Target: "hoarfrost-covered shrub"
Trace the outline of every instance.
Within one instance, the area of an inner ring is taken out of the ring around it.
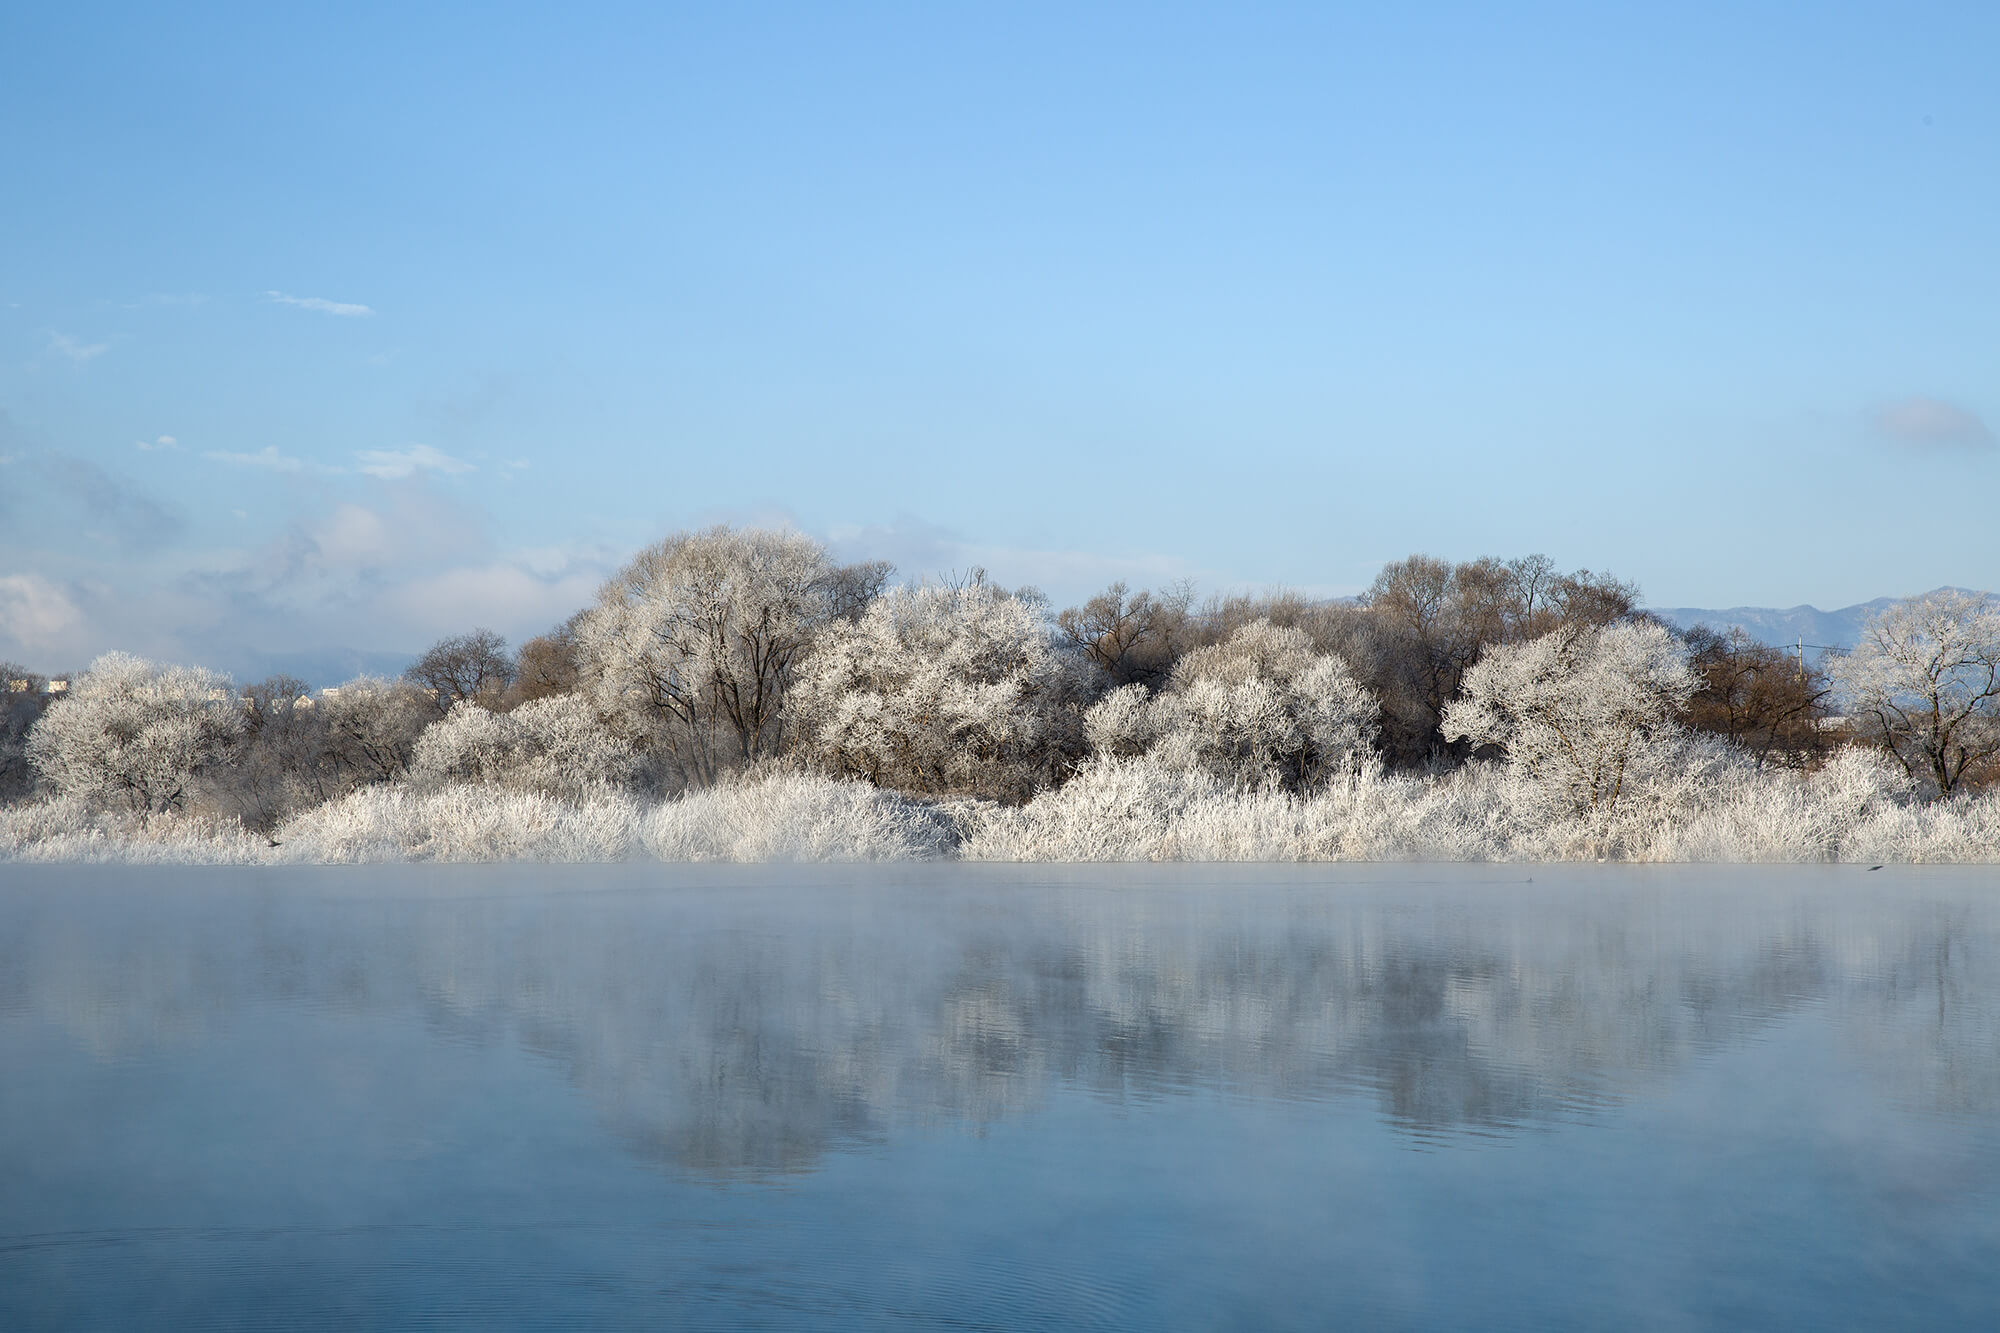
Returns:
[[[1515,850],[1494,794],[1454,782],[1385,776],[1373,768],[1333,780],[1305,794],[1226,783],[1202,770],[1141,758],[1098,757],[1057,790],[1042,793],[1024,808],[996,810],[964,848],[965,859],[1015,861],[1274,861],[1505,858]]]
[[[1275,784],[1293,791],[1305,790],[1336,775],[1354,774],[1371,765],[1379,708],[1338,655],[1317,653],[1305,632],[1259,620],[1240,628],[1225,642],[1187,654],[1174,666],[1164,690],[1152,696],[1138,683],[1116,690],[1088,712],[1084,725],[1091,744],[1101,754],[1120,757],[1148,756],[1172,768],[1198,769],[1244,787]]]
[[[878,598],[856,622],[831,625],[801,669],[793,700],[805,754],[835,772],[904,791],[1021,800],[1054,781],[1084,750],[1082,715],[1093,684],[1079,656],[1053,642],[1034,605],[978,581],[963,587],[899,587]]]
[[[1842,849],[1842,860],[1893,863],[2000,863],[2000,790],[1990,789],[1978,795],[1959,795],[1948,799],[1885,807],[1872,813],[1852,831]]]
[[[0,807],[0,861],[67,862],[139,864],[253,864],[268,858],[269,844],[264,837],[247,835],[235,821],[171,812],[147,814],[103,808],[72,796],[54,800]]]
[[[1501,747],[1522,799],[1548,821],[1581,820],[1602,830],[1624,804],[1665,803],[1691,792],[1690,780],[1727,764],[1720,746],[1699,743],[1672,719],[1699,685],[1684,650],[1664,627],[1650,623],[1619,623],[1600,628],[1568,627],[1529,642],[1494,647],[1464,675],[1463,696],[1446,707],[1445,738]]]
[[[407,776],[415,784],[429,784],[497,782],[519,748],[517,735],[507,719],[467,700],[454,704],[446,717],[425,727],[413,748]]]
[[[121,652],[102,655],[36,723],[27,743],[30,762],[58,793],[92,804],[148,813],[184,809],[197,778],[218,764],[243,730],[242,710],[228,677],[197,667],[159,665]]]
[[[1894,760],[1871,748],[1849,746],[1838,751],[1826,764],[1811,772],[1736,765],[1703,792],[1683,818],[1658,821],[1649,840],[1628,850],[1635,859],[1666,861],[1744,861],[1813,862],[1854,858],[1854,839],[1859,831],[1895,814],[1915,796],[1915,787]]]
[[[602,724],[589,700],[575,694],[536,699],[507,714],[494,714],[468,699],[455,705],[448,716],[426,728],[416,744],[410,766],[410,779],[421,784],[484,783],[576,800],[599,788],[628,784],[635,776],[637,759],[631,747]]]
[[[811,774],[782,772],[690,792],[658,807],[645,817],[641,836],[646,851],[659,859],[673,861],[807,862],[866,862],[940,859],[954,854],[962,812],[945,811],[907,800],[866,783]]]
[[[1042,793],[1023,807],[996,812],[966,845],[966,859],[1009,861],[1141,861],[1166,859],[1176,823],[1195,803],[1225,794],[1224,784],[1205,772],[1146,759],[1103,755],[1088,762],[1061,787]]]
[[[602,790],[586,801],[562,800],[527,791],[511,791],[489,786],[446,786],[427,790],[391,785],[366,787],[291,820],[275,833],[279,860],[310,863],[352,863],[413,861],[488,862],[501,861],[598,862],[626,860],[635,853],[640,814],[638,802],[621,794]]]

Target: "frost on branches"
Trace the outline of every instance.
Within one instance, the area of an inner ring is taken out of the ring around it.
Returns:
[[[604,715],[619,718],[689,785],[704,785],[763,756],[777,753],[782,743],[782,709],[795,664],[816,632],[835,615],[835,573],[822,545],[796,533],[719,528],[676,535],[643,551],[610,581],[577,627],[577,643],[596,705]]]
[[[1834,678],[1866,737],[1887,746],[1911,778],[1931,794],[1947,798],[1962,788],[1967,779],[2000,760],[2000,608],[1991,597],[1947,589],[1889,607],[1871,622],[1854,652],[1834,664]]]
[[[799,662],[822,629],[852,616],[878,592],[890,569],[885,563],[833,566],[823,545],[794,532],[720,528],[678,534],[643,551],[601,589],[597,603],[572,623],[579,678],[601,716],[614,721],[682,785],[704,786],[788,747],[786,700]]]
[[[636,754],[601,723],[589,700],[577,695],[560,695],[533,701],[505,714],[495,714],[469,699],[456,703],[448,716],[427,728],[417,742],[410,767],[411,780],[422,785],[438,786],[453,783],[489,784],[551,796],[581,798],[594,790],[629,784],[637,774]]]
[[[1164,688],[1155,696],[1139,683],[1116,689],[1086,715],[1086,729],[1093,748],[1101,754],[1126,758],[1146,757],[1168,767],[1204,771],[1228,783],[1303,791],[1337,775],[1355,774],[1372,765],[1379,706],[1338,655],[1316,652],[1305,632],[1259,620],[1239,628],[1226,642],[1188,653],[1174,667]]]
[[[50,706],[28,738],[28,759],[59,794],[91,804],[118,807],[141,815],[179,810],[188,802],[194,782],[217,765],[244,729],[242,710],[228,678],[198,667],[160,665],[121,652],[100,656],[64,697]]]
[[[984,581],[884,589],[887,565],[833,565],[822,545],[794,533],[720,528],[676,535],[639,554],[585,610],[508,661],[495,634],[443,639],[408,680],[362,679],[319,691],[280,675],[237,693],[222,675],[110,654],[63,693],[10,665],[0,720],[0,796],[1,860],[332,861],[435,859],[1205,860],[1494,859],[2000,861],[2000,603],[1947,591],[1893,606],[1828,673],[1847,718],[1829,719],[1821,677],[1713,634],[1683,638],[1632,613],[1637,591],[1607,576],[1557,575],[1545,559],[1454,565],[1420,556],[1390,566],[1362,602],[1128,593],[1122,585],[1052,620],[1038,594],[1013,595]],[[1780,744],[1792,762],[1759,765]]]
[[[1682,645],[1659,624],[1624,622],[1599,628],[1567,627],[1528,642],[1494,647],[1464,675],[1462,696],[1446,707],[1444,733],[1448,739],[1501,748],[1522,792],[1546,817],[1576,819],[1601,830],[1634,805],[1669,802],[1720,760],[1717,748],[1698,744],[1674,719],[1699,685]]]
[[[1091,699],[1089,669],[1077,655],[1051,640],[1037,606],[976,579],[965,587],[899,587],[879,596],[857,622],[831,625],[800,672],[794,701],[807,755],[835,772],[908,791],[1019,800],[1056,781],[1083,752],[1082,711]]]

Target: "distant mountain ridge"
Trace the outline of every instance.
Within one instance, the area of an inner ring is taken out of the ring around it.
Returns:
[[[1869,618],[1903,598],[1883,597],[1831,611],[1822,611],[1808,604],[1782,609],[1759,607],[1737,607],[1719,610],[1696,608],[1646,608],[1653,614],[1684,630],[1701,623],[1718,630],[1740,627],[1758,642],[1777,647],[1793,647],[1802,640],[1809,649],[1816,646],[1850,650],[1858,641]],[[1942,588],[1934,591],[1970,591],[1962,589]]]

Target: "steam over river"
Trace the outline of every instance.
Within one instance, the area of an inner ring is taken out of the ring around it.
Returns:
[[[1235,1328],[1990,1328],[2000,1304],[2000,873],[1991,868],[1361,866],[1307,867],[420,867],[199,869],[0,866],[0,1328],[348,1327]]]

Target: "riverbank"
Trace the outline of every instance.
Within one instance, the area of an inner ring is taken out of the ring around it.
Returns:
[[[2000,863],[2000,794],[1925,803],[1896,790],[1878,765],[1829,766],[1817,775],[1759,771],[1683,795],[1672,806],[1634,804],[1605,816],[1552,818],[1498,767],[1474,766],[1440,777],[1357,776],[1305,795],[1229,787],[1203,775],[1142,762],[1096,763],[1059,788],[1016,808],[978,801],[917,800],[862,783],[794,772],[775,773],[657,802],[607,788],[572,800],[491,786],[376,785],[297,816],[267,835],[224,821],[182,815],[126,816],[59,801],[0,808],[0,861],[190,864],[322,864],[527,861],[818,862],[978,861],[1105,862],[1494,861]]]

